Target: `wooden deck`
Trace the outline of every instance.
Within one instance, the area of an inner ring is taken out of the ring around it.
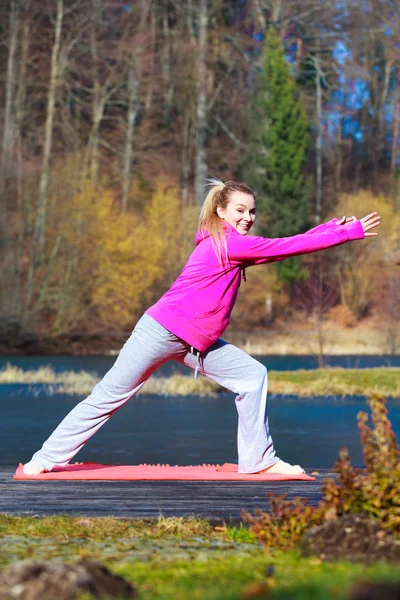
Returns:
[[[334,476],[329,469],[320,469],[315,481],[249,482],[157,481],[16,481],[12,479],[16,467],[0,467],[0,513],[16,515],[42,515],[67,514],[77,516],[108,516],[138,518],[149,517],[156,518],[160,513],[164,516],[182,516],[195,515],[215,520],[238,520],[242,509],[252,512],[256,506],[266,510],[270,507],[265,493],[286,494],[288,499],[299,496],[308,498],[310,504],[316,504],[321,496],[321,483],[326,476]],[[310,474],[315,469],[309,468],[306,473]]]

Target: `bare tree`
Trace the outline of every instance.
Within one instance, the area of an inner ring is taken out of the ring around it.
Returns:
[[[142,0],[140,16],[137,34],[135,37],[136,41],[128,59],[129,64],[127,89],[128,87],[127,114],[127,122],[124,153],[121,202],[121,208],[124,212],[127,208],[131,177],[132,161],[132,149],[134,130],[139,110],[139,94],[142,77],[144,55],[147,50],[145,40],[145,29],[151,4],[145,0]]]
[[[10,0],[9,5],[9,35],[7,69],[6,77],[5,100],[5,105],[3,123],[3,136],[0,160],[0,245],[2,248],[4,257],[2,267],[0,271],[0,300],[3,307],[9,304],[8,279],[10,275],[10,267],[12,263],[12,238],[7,209],[6,181],[9,171],[14,150],[14,142],[15,134],[13,105],[15,94],[16,53],[19,28],[19,4],[18,0]]]
[[[39,309],[46,292],[46,283],[54,261],[60,246],[61,237],[57,237],[49,253],[50,258],[47,262],[44,274],[40,281],[37,280],[37,269],[43,265],[45,258],[46,230],[51,160],[53,145],[53,132],[56,113],[56,101],[63,74],[66,68],[70,52],[78,42],[84,28],[84,23],[78,30],[74,27],[65,38],[63,43],[63,27],[65,16],[75,12],[78,6],[77,2],[69,5],[66,11],[64,5],[64,0],[57,0],[55,20],[51,14],[50,19],[54,28],[54,36],[50,60],[50,78],[47,96],[46,113],[41,171],[40,175],[37,207],[31,249],[31,259],[27,277],[26,294],[23,321],[27,324],[32,320],[35,314]],[[31,303],[36,290],[40,291],[32,307]]]
[[[14,147],[14,129],[13,122],[14,118],[12,106],[14,97],[16,66],[15,62],[19,29],[19,0],[10,0],[9,15],[9,39],[5,96],[5,106],[3,124],[3,138],[0,161],[0,194],[2,198],[5,188],[5,182]],[[0,203],[1,211],[0,213],[1,223],[4,223],[5,208],[2,200]]]
[[[61,73],[62,64],[60,60],[61,40],[62,28],[64,16],[64,4],[63,0],[57,0],[57,7],[56,20],[54,26],[54,41],[51,54],[50,80],[47,101],[42,167],[39,188],[38,206],[37,217],[35,228],[35,245],[37,242],[37,248],[35,248],[35,259],[39,261],[41,260],[46,237],[46,214],[48,198],[48,189],[50,169],[50,160],[52,148],[53,134],[53,125],[55,113],[55,106],[57,89]]]
[[[207,174],[206,143],[207,131],[207,112],[206,108],[207,98],[207,68],[206,63],[207,35],[209,16],[209,11],[208,0],[199,0],[198,13],[197,79],[196,77],[197,97],[196,126],[196,137],[195,142],[196,146],[195,155],[195,196],[197,204],[201,204],[203,197],[204,191],[203,187]]]
[[[293,288],[293,296],[296,306],[304,311],[310,318],[314,332],[313,338],[310,343],[311,352],[316,354],[318,359],[318,364],[320,368],[325,366],[324,358],[326,353],[327,337],[327,333],[325,325],[327,313],[337,301],[339,296],[339,292],[337,288],[327,276],[324,266],[324,257],[320,255],[313,258],[316,268],[309,280],[303,283],[296,283]]]
[[[322,186],[322,156],[323,134],[322,111],[322,93],[321,78],[324,76],[320,64],[320,60],[319,56],[314,56],[313,61],[315,72],[316,94],[316,120],[317,126],[316,149],[316,196],[315,219],[316,224],[321,223]]]

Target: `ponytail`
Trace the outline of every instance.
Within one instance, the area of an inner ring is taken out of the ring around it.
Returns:
[[[225,209],[229,202],[231,192],[240,191],[251,195],[255,198],[255,194],[253,190],[245,184],[229,181],[225,183],[215,177],[207,179],[211,188],[207,194],[200,213],[198,228],[204,239],[205,231],[209,232],[214,249],[219,262],[222,265],[225,259],[228,260],[228,254],[224,224],[223,219],[218,215],[217,208],[219,207]],[[224,259],[222,257],[222,247],[224,251]]]
[[[204,236],[206,230],[209,232],[213,246],[220,264],[223,264],[221,244],[223,246],[225,253],[225,258],[228,259],[225,231],[223,225],[223,221],[219,216],[217,212],[217,207],[222,206],[221,197],[226,184],[216,178],[211,178],[207,180],[211,188],[207,194],[202,207],[199,218],[199,227],[200,233]]]

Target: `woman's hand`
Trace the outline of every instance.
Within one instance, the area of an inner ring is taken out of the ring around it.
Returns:
[[[355,216],[349,217],[347,217],[343,216],[342,219],[339,220],[337,224],[339,225],[343,225],[357,221],[357,219]]]
[[[373,233],[365,233],[368,231],[373,228],[378,226],[380,223],[380,216],[375,212],[371,213],[362,219],[360,219],[360,221],[363,227],[365,236],[376,236],[379,234],[375,232]]]
[[[374,232],[375,233],[365,233],[369,230],[379,225],[380,223],[380,216],[375,212],[371,213],[362,219],[360,221],[363,227],[365,236],[378,236],[378,233]],[[339,225],[345,225],[357,221],[356,216],[348,217],[343,216],[337,223]]]

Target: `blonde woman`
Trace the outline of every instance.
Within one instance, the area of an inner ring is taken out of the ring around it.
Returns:
[[[124,345],[114,365],[94,388],[91,394],[69,413],[24,468],[24,474],[37,474],[51,470],[55,465],[65,466],[85,444],[92,435],[120,408],[137,393],[155,370],[167,361],[176,360],[193,369],[196,377],[198,371],[235,393],[238,416],[238,429],[237,436],[239,473],[257,473],[300,474],[305,472],[299,465],[291,465],[277,457],[269,430],[267,408],[267,369],[259,362],[238,348],[220,338],[225,330],[247,267],[282,260],[292,256],[314,252],[377,234],[366,232],[379,225],[380,218],[375,212],[358,221],[355,217],[332,220],[305,233],[289,237],[272,239],[248,235],[256,219],[256,199],[254,191],[245,184],[229,181],[225,183],[213,179],[201,211],[194,249],[180,275],[167,292],[141,317],[131,335]]]

